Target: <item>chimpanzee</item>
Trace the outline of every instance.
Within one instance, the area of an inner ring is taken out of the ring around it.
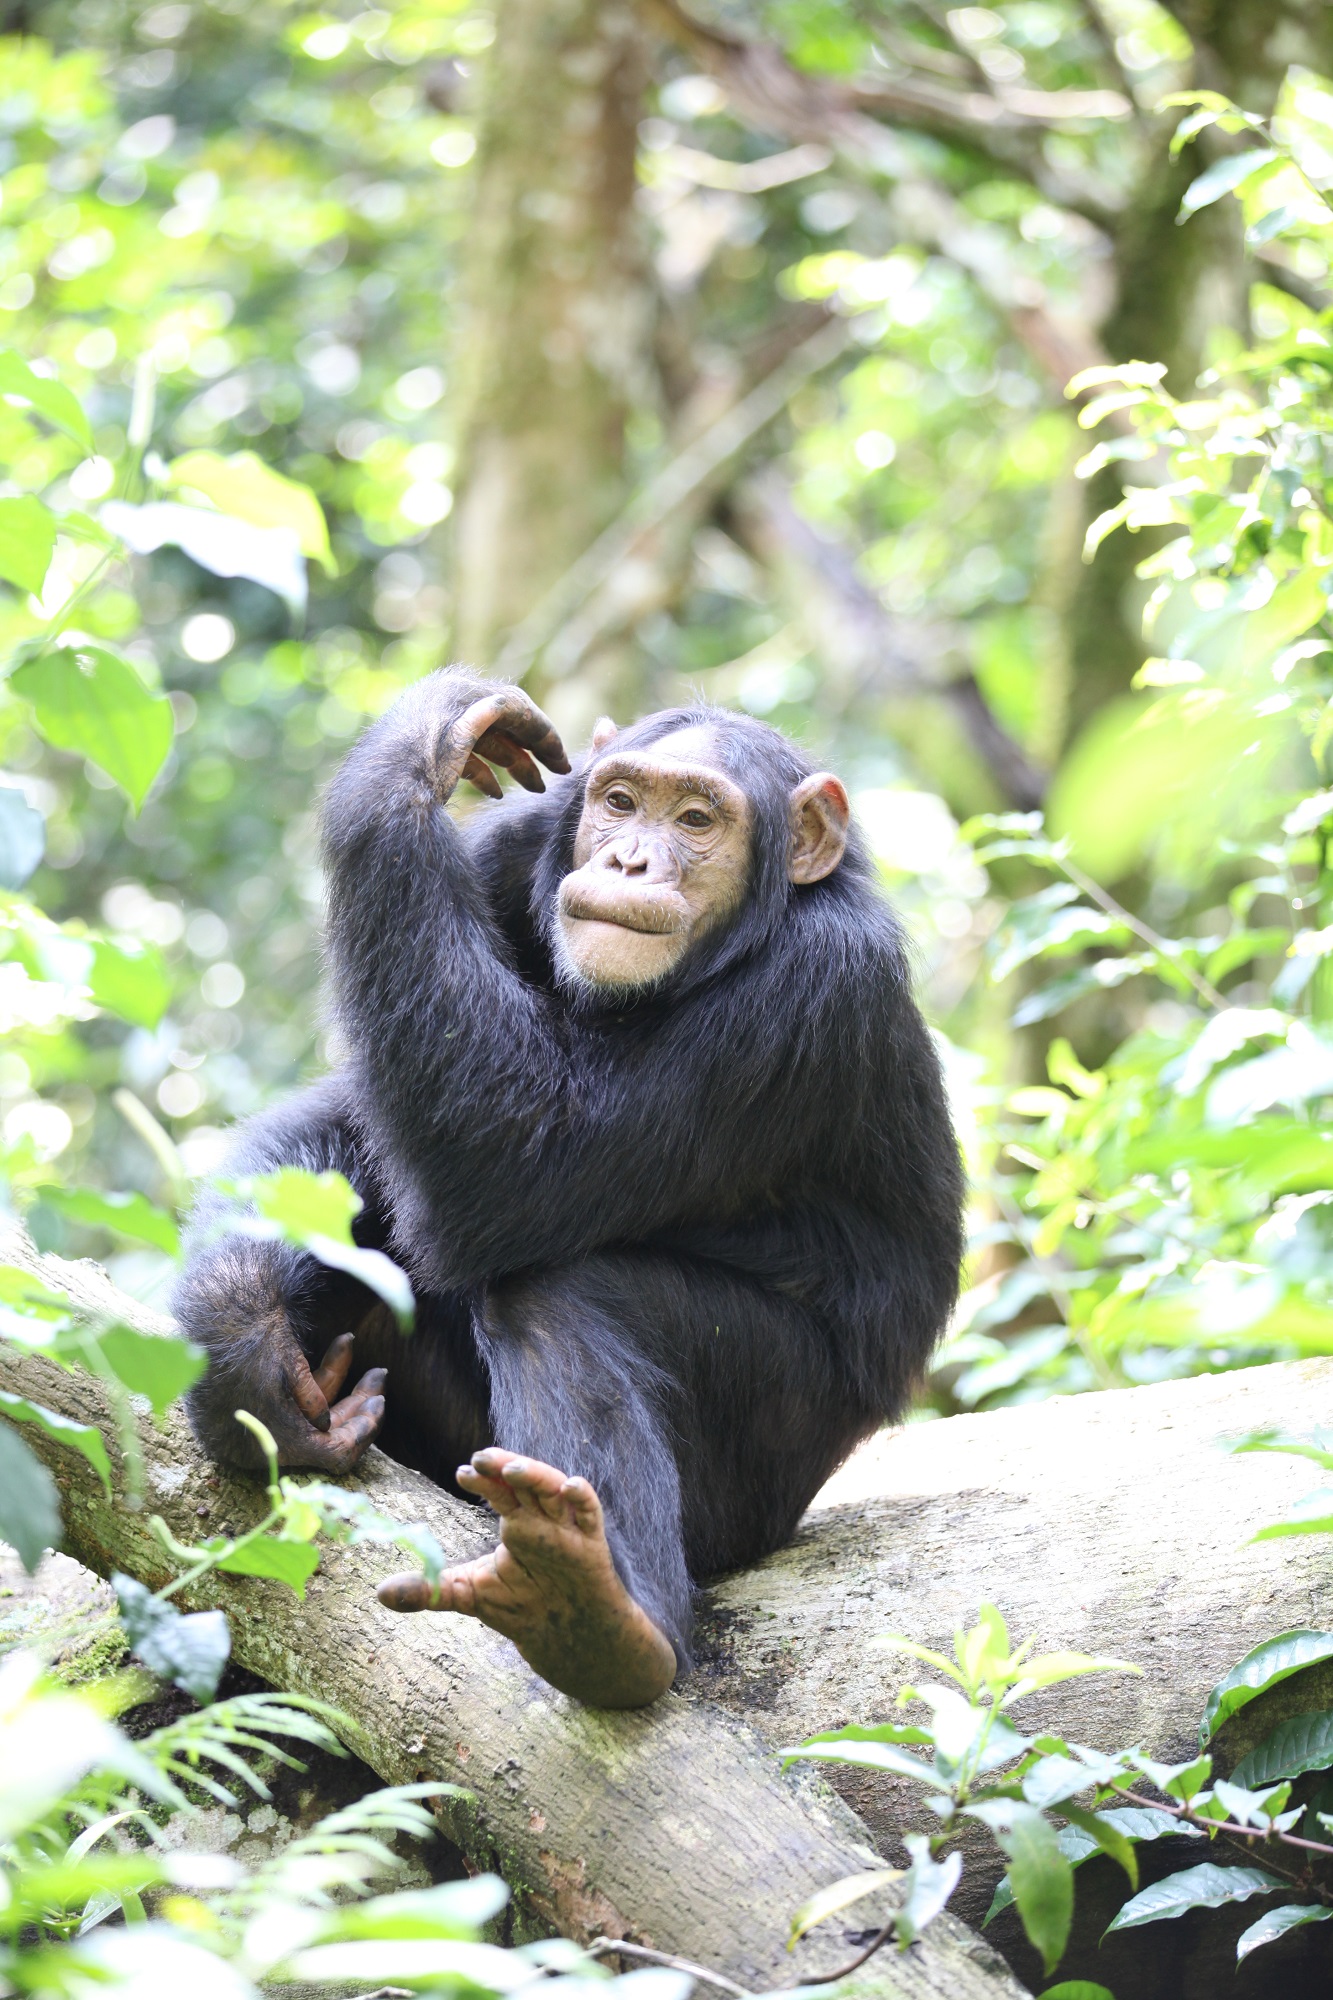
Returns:
[[[658,1696],[689,1661],[692,1582],[765,1555],[789,1537],[813,1494],[857,1442],[901,1411],[952,1308],[960,1260],[960,1169],[934,1050],[912,998],[901,932],[873,883],[841,783],[766,724],[701,705],[656,714],[623,731],[599,723],[587,762],[546,791],[534,757],[558,774],[571,770],[555,729],[519,688],[448,670],[415,684],[363,735],[331,785],[324,812],[328,954],[345,1066],[243,1129],[228,1164],[234,1174],[292,1165],[342,1171],[365,1200],[357,1235],[404,1265],[418,1294],[417,1330],[403,1339],[362,1288],[295,1250],[226,1231],[226,1203],[204,1206],[176,1307],[212,1360],[191,1402],[196,1432],[214,1455],[245,1461],[238,1405],[269,1425],[285,1465],[349,1471],[378,1433],[389,1452],[500,1515],[498,1549],[440,1579],[398,1577],[380,1587],[391,1609],[460,1611],[510,1636],[538,1674],[593,1705],[636,1706]],[[459,822],[443,809],[462,778],[499,801]],[[359,1357],[376,1362],[345,1395],[355,1326]],[[523,788],[502,795],[493,765]]]

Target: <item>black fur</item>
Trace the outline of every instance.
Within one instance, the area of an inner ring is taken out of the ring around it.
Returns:
[[[602,1499],[621,1577],[688,1658],[691,1581],[755,1559],[787,1539],[813,1494],[855,1443],[903,1409],[954,1303],[960,1256],[961,1174],[934,1050],[912,998],[902,938],[856,837],[834,874],[810,887],[788,883],[789,791],[814,768],[803,752],[759,722],[702,707],[652,716],[615,739],[618,751],[703,722],[755,808],[751,883],[735,920],[698,943],[666,987],[612,1010],[556,984],[547,934],[583,799],[579,774],[454,821],[434,800],[436,744],[484,684],[454,672],[418,683],[356,745],[327,797],[328,949],[337,1014],[351,1053],[345,1069],[243,1129],[229,1165],[234,1173],[289,1163],[342,1170],[367,1200],[357,1233],[389,1250],[410,1272],[421,1307],[416,1336],[399,1342],[370,1316],[357,1362],[390,1361],[384,1445],[446,1485],[458,1461],[489,1440],[589,1477]],[[206,1241],[221,1212],[214,1203],[176,1301],[181,1320],[214,1357],[191,1406],[200,1437],[217,1455],[238,1456],[237,1402],[271,1420],[282,1400],[280,1341],[290,1326],[311,1358],[370,1305],[369,1296],[306,1257],[234,1236]]]

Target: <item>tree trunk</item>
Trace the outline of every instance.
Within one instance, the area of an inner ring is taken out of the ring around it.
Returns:
[[[501,0],[485,79],[476,174],[476,207],[467,240],[454,398],[459,444],[458,500],[454,525],[455,650],[485,670],[505,637],[595,538],[623,500],[624,433],[628,412],[656,401],[650,369],[652,297],[642,263],[634,209],[637,126],[645,69],[642,32],[631,9],[594,0]]]
[[[374,1583],[393,1563],[383,1549],[326,1547],[303,1604],[279,1585],[212,1575],[189,1605],[221,1604],[231,1622],[234,1658],[275,1687],[320,1696],[349,1717],[346,1744],[388,1784],[442,1778],[470,1787],[474,1800],[441,1809],[442,1827],[474,1867],[496,1869],[514,1888],[522,1931],[586,1939],[605,1932],[687,1957],[747,1986],[788,1985],[846,1962],[855,1948],[836,1922],[789,1957],[784,1945],[792,1914],[815,1889],[876,1862],[864,1829],[841,1799],[807,1776],[783,1777],[770,1747],[749,1725],[721,1711],[695,1683],[641,1711],[609,1714],[579,1706],[535,1677],[508,1642],[467,1618],[392,1615],[375,1602]],[[60,1478],[67,1551],[103,1576],[120,1569],[158,1587],[169,1577],[162,1549],[147,1525],[157,1511],[180,1539],[197,1539],[204,1507],[212,1528],[253,1523],[263,1507],[256,1483],[210,1464],[177,1410],[157,1430],[146,1414],[138,1422],[147,1478],[146,1506],[108,1498],[88,1464],[28,1425],[22,1434]],[[863,2000],[1019,2000],[1022,1991],[999,1959],[956,1919],[942,1918],[909,1954],[882,1953],[842,1992]],[[452,1561],[466,1560],[494,1544],[487,1517],[373,1450],[351,1483],[400,1520],[425,1520]],[[104,1389],[90,1376],[0,1346],[0,1385],[77,1419],[111,1429]],[[0,1258],[45,1276],[92,1319],[120,1318],[151,1332],[169,1324],[115,1291],[98,1267],[39,1257],[23,1239],[8,1238]],[[883,1918],[872,1902],[857,1907],[852,1927]]]

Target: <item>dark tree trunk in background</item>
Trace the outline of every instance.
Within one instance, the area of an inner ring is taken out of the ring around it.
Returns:
[[[648,362],[653,306],[641,258],[633,204],[637,126],[646,67],[641,29],[631,8],[592,0],[501,0],[484,87],[476,178],[476,213],[467,239],[462,323],[455,353],[454,409],[459,449],[458,498],[454,527],[455,653],[486,669],[506,638],[604,527],[623,499],[625,426],[630,409],[655,400]]]
[[[1219,202],[1180,225],[1176,219],[1184,190],[1218,149],[1210,137],[1171,160],[1168,146],[1178,113],[1159,119],[1156,145],[1116,234],[1116,300],[1101,332],[1109,359],[1165,361],[1168,387],[1186,397],[1208,361],[1210,337],[1227,328],[1248,339],[1248,288],[1256,273],[1246,256],[1240,215],[1233,201]],[[1271,113],[1288,66],[1298,62],[1326,74],[1333,72],[1333,8],[1324,0],[1165,0],[1195,44],[1194,84],[1218,91],[1262,116]],[[1070,737],[1106,702],[1125,691],[1144,656],[1138,615],[1148,590],[1133,573],[1150,546],[1145,537],[1118,533],[1102,545],[1095,562],[1074,577],[1065,601],[1064,653],[1069,663],[1066,727]],[[1087,519],[1118,503],[1124,468],[1111,466],[1087,485]],[[1060,551],[1060,561],[1080,561],[1071,536]],[[1231,149],[1247,143],[1238,139],[1223,142]]]

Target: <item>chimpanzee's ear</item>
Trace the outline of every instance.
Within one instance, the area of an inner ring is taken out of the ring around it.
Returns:
[[[601,716],[595,724],[592,732],[591,747],[594,754],[599,753],[614,739],[618,732],[617,726],[609,716]]]
[[[835,775],[821,771],[805,779],[792,790],[789,803],[792,843],[788,866],[789,880],[799,884],[810,884],[828,877],[839,865],[847,847],[850,807],[846,789]]]

